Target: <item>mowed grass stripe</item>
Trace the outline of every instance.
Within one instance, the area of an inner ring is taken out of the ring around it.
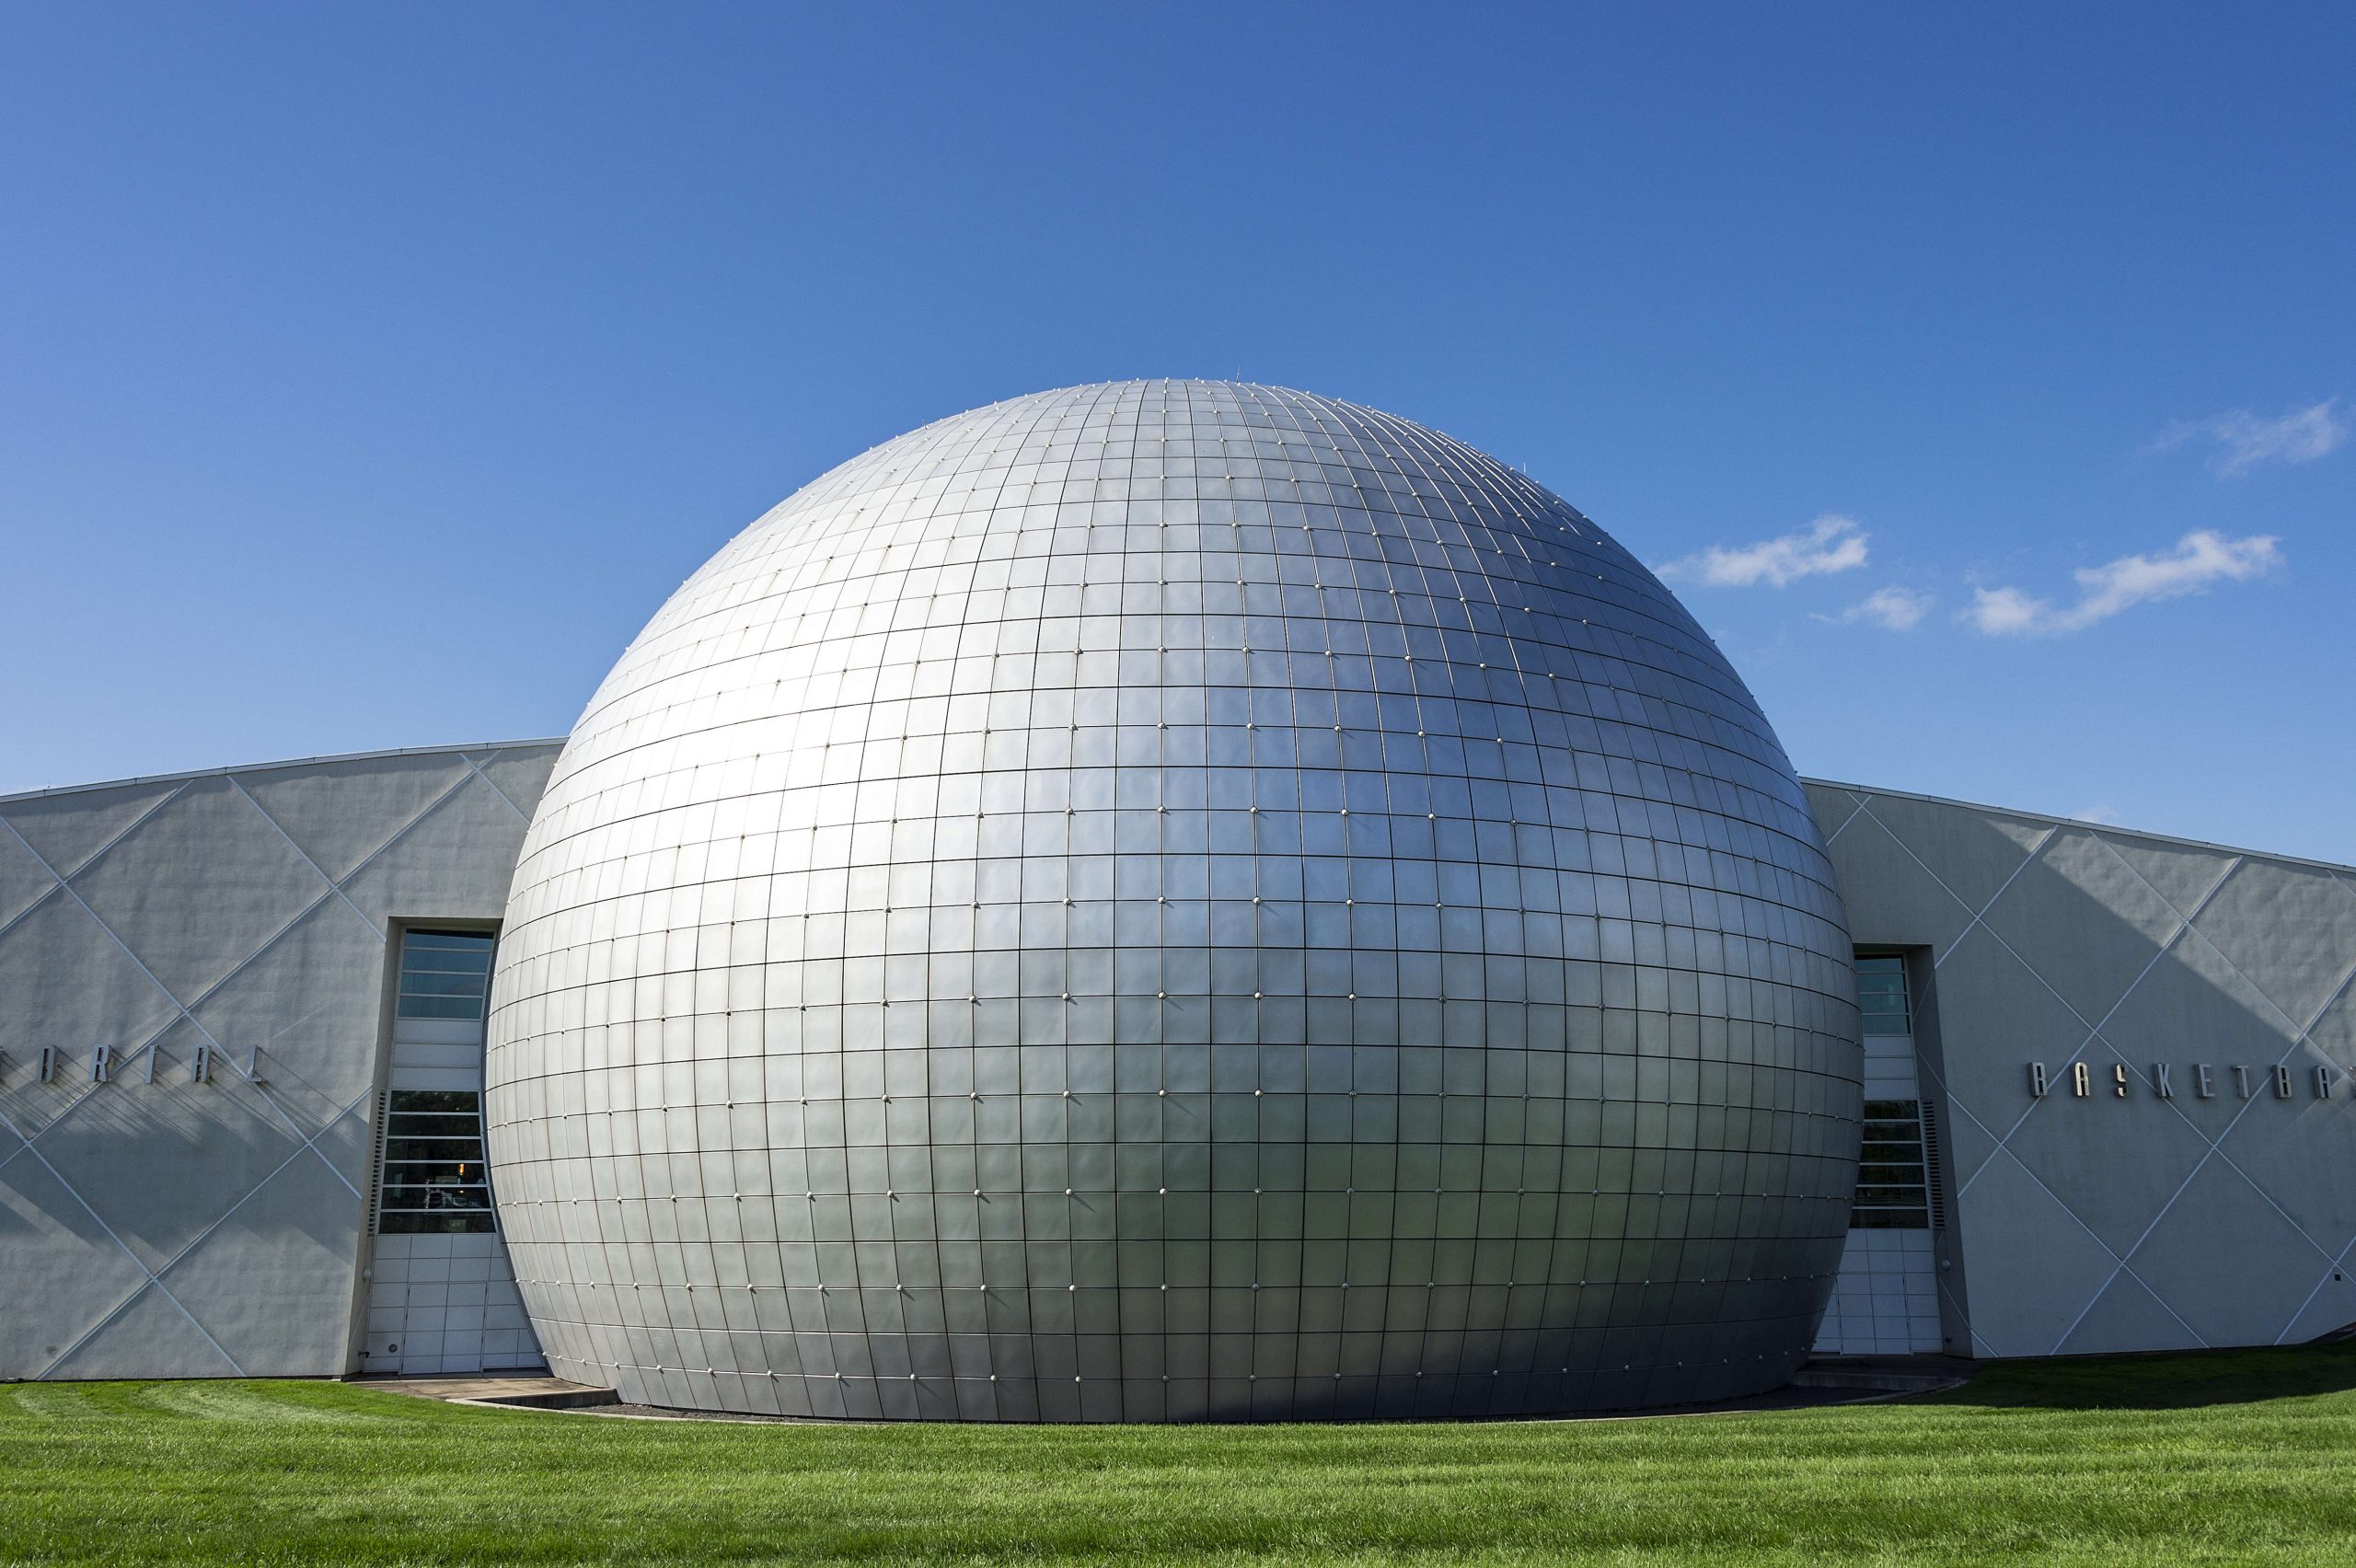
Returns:
[[[1898,1403],[1738,1415],[1592,1423],[1155,1428],[832,1426],[636,1422],[451,1406],[332,1383],[225,1381],[0,1387],[0,1562],[1131,1562],[1160,1557],[1213,1561],[1703,1563],[2222,1562],[2356,1563],[2356,1346],[1992,1367],[1962,1391]]]

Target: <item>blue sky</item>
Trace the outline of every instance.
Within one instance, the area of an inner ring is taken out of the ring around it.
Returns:
[[[741,525],[836,461],[941,414],[1049,386],[1137,375],[1243,375],[1389,408],[1522,465],[1669,574],[1750,681],[1802,771],[2356,862],[2356,11],[2342,7],[1527,6],[92,6],[0,9],[0,790],[341,750],[561,733],[619,649],[678,582]]]

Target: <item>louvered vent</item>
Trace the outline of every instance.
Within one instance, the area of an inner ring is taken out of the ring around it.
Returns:
[[[1919,1113],[1922,1129],[1928,1213],[1931,1228],[1943,1231],[1947,1226],[1944,1190],[1940,1170],[1940,1134],[1934,1102],[1926,1100],[1920,1102]]]
[[[366,1234],[375,1235],[378,1222],[389,1121],[388,1117],[390,1090],[380,1092],[375,1133],[375,1154],[371,1164],[366,1209]]]

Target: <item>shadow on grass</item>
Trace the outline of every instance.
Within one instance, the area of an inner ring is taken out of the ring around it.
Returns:
[[[1966,1386],[1906,1402],[2010,1408],[2174,1410],[2339,1393],[2356,1389],[2356,1341],[2254,1349],[2184,1352],[1988,1363]]]

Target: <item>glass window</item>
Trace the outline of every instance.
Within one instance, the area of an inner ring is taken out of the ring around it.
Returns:
[[[484,1019],[495,938],[488,934],[413,930],[403,935],[397,1017],[479,1021]]]
[[[1929,1229],[1929,1203],[1920,1105],[1916,1101],[1867,1101],[1865,1105],[1858,1184],[1850,1228]]]
[[[1855,967],[1864,1034],[1911,1034],[1911,1027],[1904,958],[1891,955],[1855,958]]]
[[[386,1151],[378,1203],[378,1232],[385,1234],[489,1232],[493,1227],[479,1093],[472,1090],[395,1090],[390,1092],[386,1130]]]

